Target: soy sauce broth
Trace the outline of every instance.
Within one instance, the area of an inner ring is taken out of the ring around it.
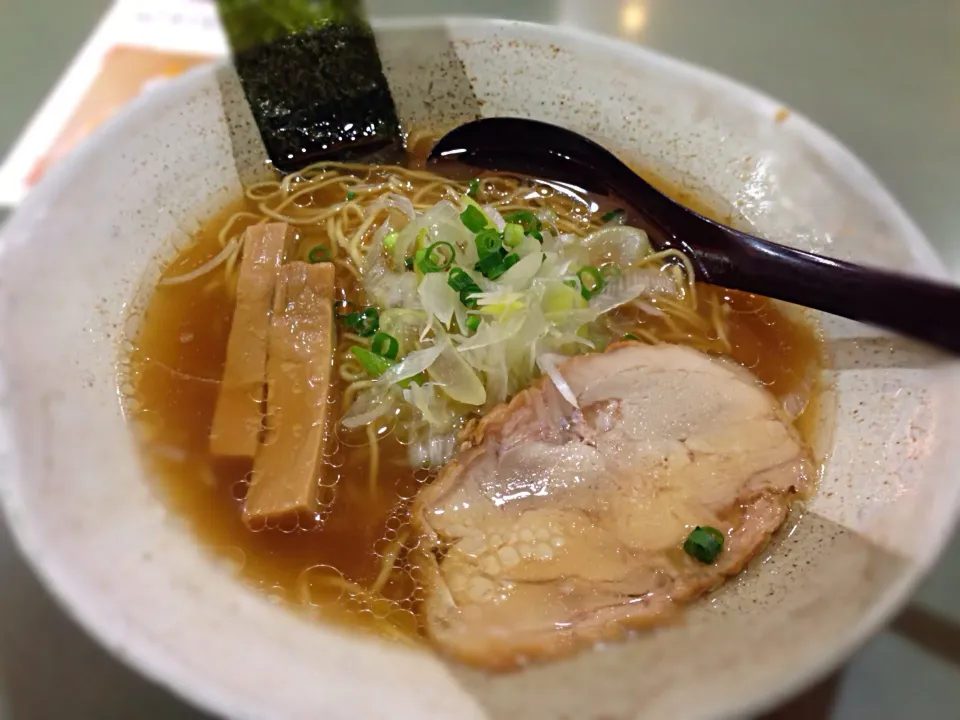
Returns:
[[[142,433],[144,456],[170,506],[187,521],[204,546],[238,570],[245,583],[280,601],[351,625],[415,636],[419,626],[415,617],[418,579],[403,557],[382,593],[387,602],[373,607],[356,602],[339,578],[366,587],[375,581],[383,564],[382,554],[409,529],[406,516],[417,490],[432,477],[427,471],[409,467],[405,448],[391,434],[379,441],[379,472],[372,488],[368,480],[370,456],[364,433],[330,429],[317,514],[278,528],[251,531],[241,520],[242,500],[251,462],[213,458],[208,451],[208,437],[224,365],[234,299],[226,284],[195,282],[157,289],[147,307],[128,364],[133,395],[131,418]],[[795,423],[808,442],[818,420],[817,379],[822,364],[821,345],[815,327],[789,318],[777,305],[767,299],[698,283],[699,313],[706,319],[715,300],[726,304],[731,357],[749,369],[780,399],[798,391],[813,398]],[[237,210],[254,210],[253,204],[243,199],[210,220],[196,235],[196,242],[182,252],[164,273],[173,277],[201,264],[221,250],[217,235]],[[645,173],[650,181],[677,200],[719,221],[730,221],[684,190]],[[327,239],[323,229],[301,230],[297,259],[304,259],[312,246]],[[363,301],[353,275],[338,268],[339,296]],[[340,419],[341,387],[338,380],[331,393],[333,423]],[[646,329],[663,330],[661,320],[648,318]]]

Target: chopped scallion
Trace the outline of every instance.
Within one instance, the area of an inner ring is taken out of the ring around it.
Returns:
[[[692,557],[705,564],[712,564],[720,553],[724,543],[724,536],[718,529],[707,526],[702,527],[697,526],[690,534],[683,544],[684,551]]]
[[[428,244],[429,236],[429,232],[427,228],[421,228],[417,235],[415,247],[420,248],[425,248]]]
[[[329,261],[331,255],[329,247],[322,245],[316,245],[308,252],[308,261],[313,264]]]
[[[395,365],[395,361],[386,358],[362,347],[356,346],[351,346],[351,352],[358,361],[368,373],[373,377],[380,377],[389,369]],[[425,374],[421,372],[414,376],[401,381],[397,383],[401,388],[407,388],[410,384],[415,383],[422,384],[426,382],[426,378]]]
[[[603,222],[609,222],[621,215],[625,215],[625,211],[621,207],[616,209],[605,213],[602,217]]]
[[[472,198],[476,198],[479,192],[480,187],[480,183],[479,178],[474,178],[469,181],[468,186],[468,190],[467,194]]]
[[[471,309],[476,309],[478,305],[478,302],[476,298],[471,296],[476,294],[482,292],[481,288],[475,284],[471,284],[471,285],[459,291],[459,294],[462,304]]]
[[[502,247],[502,241],[498,231],[491,229],[484,229],[476,235],[475,240],[479,258],[483,260],[491,255],[498,254]]]
[[[450,271],[448,278],[448,285],[453,289],[458,292],[475,285],[473,280],[468,273],[461,268],[454,266]]]
[[[605,279],[618,278],[622,277],[622,271],[620,267],[614,263],[605,263],[599,268]]]
[[[516,223],[507,223],[504,230],[503,239],[503,245],[510,247],[517,247],[522,242],[524,235],[523,227]]]
[[[379,328],[379,311],[374,307],[366,307],[362,311],[356,312],[352,312],[342,318],[343,323],[361,337],[369,337],[374,335]]]
[[[400,233],[393,231],[395,232],[389,232],[383,239],[382,243],[384,248],[389,251],[392,251],[396,244],[399,234]]]
[[[628,340],[640,342],[641,340],[638,336],[632,333],[627,333],[623,335],[622,339],[624,340]]]
[[[525,234],[530,235],[541,242],[543,241],[541,232],[542,226],[541,222],[534,213],[528,210],[519,210],[508,215],[504,218],[507,223],[519,224],[522,228]]]
[[[348,191],[346,195],[346,199],[347,201],[351,201],[355,199],[357,194],[353,191]]]
[[[503,259],[501,255],[495,252],[484,256],[473,268],[489,279],[495,279],[492,273],[497,269],[502,267]],[[506,269],[501,269],[497,277]]]
[[[356,306],[352,301],[346,300],[338,300],[333,303],[336,320],[337,319],[345,323],[345,318],[356,310]],[[341,312],[341,309],[345,310],[347,312]]]
[[[466,323],[467,329],[475,332],[479,327],[483,319],[478,315],[471,315],[467,317]]]
[[[491,280],[496,280],[502,276],[507,270],[506,266],[501,262],[487,272],[485,276]]]
[[[483,274],[490,280],[496,280],[520,260],[519,256],[515,253],[510,253],[502,258],[500,262]]]
[[[440,272],[446,270],[453,264],[455,257],[455,251],[453,245],[448,242],[442,241],[433,243],[427,248],[423,250],[417,251],[417,267],[424,273]]]
[[[380,377],[394,364],[391,360],[360,346],[351,346],[351,353],[371,377]]]
[[[423,371],[413,376],[397,383],[399,387],[406,389],[413,383],[417,383],[418,385],[422,385],[426,383],[427,377]]]
[[[488,220],[482,211],[474,205],[469,205],[460,215],[461,221],[471,232],[478,233],[487,226]]]
[[[468,273],[460,267],[454,266],[450,271],[448,277],[447,284],[458,293],[462,304],[471,309],[475,309],[478,303],[471,295],[482,292],[482,290]]]
[[[581,295],[588,301],[603,290],[606,285],[606,281],[600,271],[595,266],[583,266],[576,274],[581,284]]]
[[[383,332],[376,332],[373,337],[371,344],[371,351],[380,356],[392,360],[396,359],[399,351],[399,342],[395,337]]]
[[[414,266],[414,259],[410,257],[406,257],[404,261],[405,268],[408,270],[412,270]]]
[[[520,224],[524,229],[526,231],[530,229],[539,227],[539,221],[534,214],[534,213],[528,210],[518,210],[504,217],[505,221],[511,223]]]

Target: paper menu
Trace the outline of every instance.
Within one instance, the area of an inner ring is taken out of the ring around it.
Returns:
[[[15,205],[53,164],[74,148],[76,144],[128,102],[150,87],[227,53],[227,45],[213,3],[209,0],[118,0],[107,13],[13,147],[0,168],[0,205]]]

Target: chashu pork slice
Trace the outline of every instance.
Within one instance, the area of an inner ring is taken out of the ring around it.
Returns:
[[[579,410],[568,403],[550,380],[542,379],[468,429],[460,452],[414,502],[413,520],[422,537],[416,557],[424,582],[423,616],[428,635],[437,647],[467,663],[494,670],[509,669],[530,660],[552,658],[634,627],[663,623],[675,610],[743,568],[784,521],[792,495],[809,491],[816,477],[811,457],[775,400],[747,370],[686,347],[620,343],[603,353],[571,358],[558,369],[578,401]],[[685,554],[681,544],[697,525],[714,526],[725,534],[724,548],[714,565],[703,564]]]

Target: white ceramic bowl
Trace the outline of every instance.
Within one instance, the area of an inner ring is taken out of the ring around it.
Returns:
[[[412,651],[302,620],[247,589],[168,512],[141,464],[118,400],[118,360],[159,262],[187,239],[184,233],[240,192],[240,182],[262,168],[263,155],[231,70],[209,65],[142,97],[64,162],[31,195],[3,232],[0,283],[5,440],[0,488],[7,517],[23,550],[53,592],[104,645],[151,677],[206,709],[237,718],[604,718],[721,716],[763,709],[829,670],[893,613],[937,556],[953,524],[960,485],[960,373],[957,365],[915,346],[848,322],[825,318],[837,414],[816,448],[828,457],[821,488],[802,520],[740,578],[690,611],[682,625],[640,635],[628,642],[510,675],[491,677]],[[944,270],[919,232],[864,166],[820,129],[755,92],[709,72],[630,46],[577,32],[515,23],[459,20],[394,24],[378,29],[385,65],[402,116],[408,126],[444,129],[476,115],[525,115],[567,125],[731,205],[744,222],[774,240],[854,260],[938,275]]]

